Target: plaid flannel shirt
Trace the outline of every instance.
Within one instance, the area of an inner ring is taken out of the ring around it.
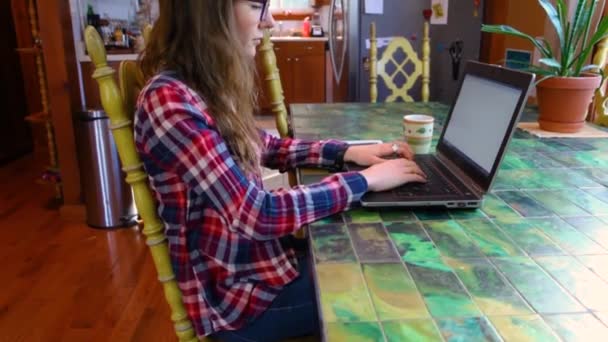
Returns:
[[[359,200],[367,189],[367,183],[360,173],[334,174],[313,185],[274,191],[264,191],[260,175],[248,178],[235,162],[203,100],[173,73],[164,72],[151,79],[140,94],[135,119],[135,134],[136,146],[143,161],[158,202],[158,211],[165,225],[173,269],[183,295],[183,301],[198,336],[208,335],[217,331],[238,329],[255,318],[266,309],[283,287],[298,276],[296,259],[293,250],[282,245],[279,239],[294,232],[306,224],[346,209]],[[331,167],[334,163],[337,153],[346,149],[345,143],[331,140],[314,142],[292,139],[279,139],[261,131],[265,147],[261,156],[262,165],[284,171],[297,166]]]

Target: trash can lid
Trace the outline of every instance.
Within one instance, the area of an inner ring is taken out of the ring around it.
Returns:
[[[76,119],[87,120],[99,119],[108,118],[107,114],[103,110],[99,109],[90,109],[88,110],[80,111],[75,114]]]

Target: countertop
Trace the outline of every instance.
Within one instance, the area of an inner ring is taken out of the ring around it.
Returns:
[[[328,42],[328,36],[318,37],[302,37],[284,36],[271,37],[271,42]],[[108,61],[136,60],[139,54],[133,53],[123,54],[107,54]],[[90,62],[91,60],[88,55],[83,55],[78,59],[82,62]]]

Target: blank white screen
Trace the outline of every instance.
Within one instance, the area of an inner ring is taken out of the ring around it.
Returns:
[[[520,97],[522,90],[505,84],[470,75],[466,75],[459,95],[456,101],[449,124],[444,135],[444,140],[463,153],[487,172],[490,172],[494,163]]]

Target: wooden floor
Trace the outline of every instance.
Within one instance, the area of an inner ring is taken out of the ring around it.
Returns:
[[[0,263],[8,268],[0,276],[0,341],[175,341],[168,309],[142,234],[137,227],[112,231],[91,229],[84,224],[70,224],[63,222],[53,201],[53,189],[48,186],[36,184],[43,166],[37,164],[32,157],[27,157],[0,168]],[[316,341],[313,337],[293,341]]]
[[[34,183],[41,170],[30,156],[0,168],[0,263],[8,268],[0,275],[0,341],[175,341],[167,307],[145,244],[144,238],[137,228],[109,231],[95,230],[83,224],[65,224],[60,218],[58,212],[49,201],[53,196],[52,188]]]

